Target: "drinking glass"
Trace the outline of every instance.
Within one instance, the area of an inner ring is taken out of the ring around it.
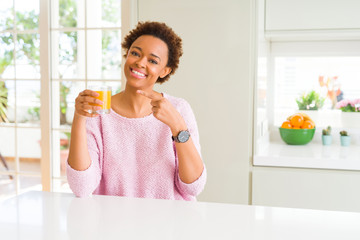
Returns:
[[[95,97],[103,102],[103,104],[101,105],[93,103],[91,103],[89,104],[95,106],[99,106],[102,108],[99,110],[95,111],[96,113],[101,114],[106,114],[110,113],[111,103],[111,87],[109,86],[91,86],[90,89],[100,94],[99,95],[98,97]]]

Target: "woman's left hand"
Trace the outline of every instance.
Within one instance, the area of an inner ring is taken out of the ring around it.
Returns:
[[[182,130],[186,130],[187,128],[186,124],[184,120],[181,115],[170,102],[166,98],[157,96],[154,94],[145,92],[141,90],[137,90],[137,94],[138,93],[152,100],[151,101],[151,102],[153,114],[155,118],[156,118],[165,124],[169,126],[172,132],[173,136],[175,136]]]

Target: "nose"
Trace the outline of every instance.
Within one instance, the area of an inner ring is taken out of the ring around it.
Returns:
[[[136,65],[139,67],[145,67],[146,61],[145,57],[143,57],[139,58],[136,62]]]

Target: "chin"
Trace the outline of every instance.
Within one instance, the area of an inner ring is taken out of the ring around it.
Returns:
[[[126,86],[132,88],[133,88],[137,90],[141,90],[146,89],[147,86],[143,86],[145,85],[129,80],[131,81],[127,81]]]
[[[128,79],[127,80],[126,85],[130,87],[139,89],[140,90],[152,88],[151,89],[154,87],[155,83],[148,83],[150,82],[146,79],[140,79],[130,78]]]

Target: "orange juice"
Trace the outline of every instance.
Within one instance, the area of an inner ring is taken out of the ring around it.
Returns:
[[[101,108],[102,109],[95,111],[99,114],[103,114],[110,113],[111,103],[111,87],[107,87],[103,86],[101,87],[93,88],[93,90],[99,94],[99,96],[94,98],[101,100],[103,103],[102,105],[91,103],[89,104],[95,106],[100,106]]]
[[[95,91],[100,94],[99,95],[98,97],[95,97],[103,102],[103,105],[98,105],[102,107],[102,109],[100,110],[98,111],[102,111],[103,110],[104,113],[108,113],[110,112],[111,104],[111,91]]]

